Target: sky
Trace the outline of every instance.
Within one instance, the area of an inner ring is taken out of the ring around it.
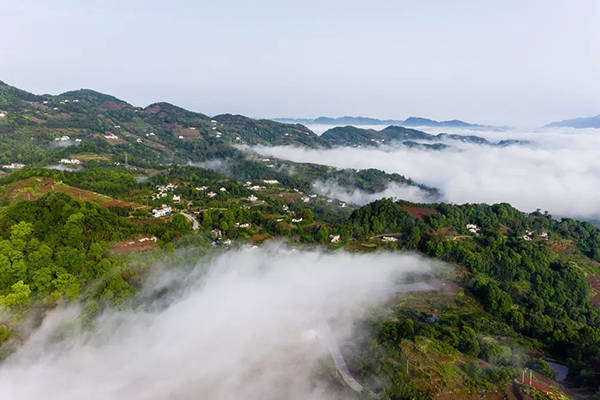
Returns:
[[[553,120],[600,114],[600,0],[562,0],[452,1],[432,0],[360,1],[346,0],[289,2],[269,0],[238,1],[78,0],[4,0],[0,2],[0,80],[35,93],[56,93],[79,88],[90,88],[114,95],[140,107],[161,100],[211,115],[228,112],[257,117],[303,117],[355,115],[400,119],[415,115],[438,119],[461,119],[480,123],[535,127]]]

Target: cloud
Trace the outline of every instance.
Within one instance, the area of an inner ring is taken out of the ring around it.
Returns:
[[[230,163],[223,159],[213,159],[209,160],[200,162],[196,162],[188,161],[187,165],[190,166],[203,168],[212,170],[226,176],[231,176],[231,167]]]
[[[335,180],[329,180],[325,181],[319,180],[314,182],[312,188],[314,192],[321,195],[338,199],[351,204],[362,205],[367,204],[378,199],[387,198],[403,199],[415,202],[425,202],[430,201],[430,194],[414,186],[404,185],[394,182],[390,183],[385,190],[379,192],[371,193],[355,188],[350,188],[342,186]]]
[[[96,399],[125,398],[133,400],[152,399],[283,399],[331,398],[331,377],[319,380],[319,361],[331,356],[326,342],[333,339],[342,344],[352,330],[353,323],[372,307],[381,304],[393,294],[403,290],[399,283],[411,272],[428,273],[441,264],[413,255],[380,253],[356,255],[341,252],[325,253],[314,250],[294,250],[275,244],[258,248],[244,248],[229,251],[197,265],[191,273],[181,273],[182,267],[151,278],[142,291],[143,307],[133,311],[110,311],[99,317],[93,330],[77,330],[73,323],[78,311],[76,307],[56,310],[48,314],[41,326],[18,351],[0,365],[0,398],[16,400],[27,399]]]
[[[569,129],[554,130],[491,132],[479,131],[475,134],[497,141],[504,139],[517,139],[528,140],[531,144],[502,147],[484,146],[451,141],[452,148],[441,151],[432,151],[414,148],[387,146],[375,148],[339,148],[318,150],[292,147],[255,147],[254,150],[263,154],[301,162],[323,163],[340,168],[375,168],[390,172],[397,172],[427,185],[439,188],[446,201],[454,203],[477,202],[493,203],[507,202],[524,211],[532,211],[538,208],[549,211],[555,215],[588,218],[600,218],[600,158],[597,153],[600,148],[600,129],[579,130]],[[474,133],[454,131],[451,133]]]

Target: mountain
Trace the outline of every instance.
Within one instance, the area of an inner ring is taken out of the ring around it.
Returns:
[[[553,122],[544,127],[562,127],[585,128],[600,128],[600,114],[593,117],[587,117],[571,119]]]
[[[315,379],[322,379],[342,398],[421,399],[564,399],[562,385],[553,380],[554,373],[546,359],[557,360],[569,368],[569,387],[597,390],[600,380],[600,231],[591,224],[535,212],[525,214],[506,204],[444,204],[435,190],[403,176],[376,170],[339,169],[318,164],[296,163],[252,153],[252,144],[321,147],[398,142],[408,147],[443,148],[457,142],[502,146],[511,142],[492,142],[474,135],[428,134],[416,129],[392,125],[378,131],[350,126],[334,128],[318,136],[302,125],[223,114],[212,117],[162,102],[139,108],[112,96],[85,89],[56,95],[36,95],[2,84],[0,90],[0,162],[28,164],[0,177],[0,358],[3,370],[12,362],[9,355],[29,344],[41,325],[62,351],[71,332],[110,332],[105,316],[114,307],[135,316],[136,310],[164,309],[166,299],[188,293],[183,283],[149,289],[153,271],[187,277],[185,265],[210,266],[212,257],[245,248],[274,239],[302,255],[303,249],[324,249],[325,255],[301,261],[318,263],[351,253],[354,258],[364,253],[407,260],[407,251],[421,254],[428,268],[414,268],[406,280],[397,281],[381,306],[364,308],[345,341],[320,357]],[[427,205],[382,198],[360,207],[335,197],[340,186],[348,197],[365,192],[378,197],[393,185],[421,193]],[[286,330],[285,346],[300,356],[314,340],[313,328],[301,337],[311,319],[296,318],[301,324]],[[290,288],[306,299],[319,276],[300,272]],[[44,324],[46,312],[70,304],[81,304],[60,324]],[[348,285],[344,275],[349,269],[346,260],[334,280],[352,293],[361,292],[361,283]],[[47,167],[62,161],[78,161],[75,170],[55,170]],[[352,297],[333,292],[326,302],[353,302]],[[285,261],[281,253],[269,253],[280,270]],[[350,378],[366,391],[351,394]],[[246,263],[229,259],[249,276]],[[365,260],[369,275],[376,273],[376,266]],[[521,378],[525,367],[529,373],[529,384]],[[336,317],[326,319],[333,327],[340,322]],[[236,277],[235,292],[245,284]],[[179,322],[170,320],[173,331],[180,328]],[[272,304],[288,314],[279,301]],[[50,372],[58,363],[51,357]],[[318,191],[319,183],[331,190]],[[225,312],[225,319],[238,321]]]
[[[517,140],[505,140],[493,142],[481,137],[473,135],[465,135],[441,133],[436,135],[432,135],[418,130],[399,126],[389,126],[381,130],[369,129],[364,129],[353,126],[346,126],[331,128],[322,134],[320,138],[327,146],[375,146],[383,144],[400,143],[409,147],[418,147],[439,150],[449,147],[448,144],[438,143],[444,141],[448,142],[455,141],[482,145],[497,146],[504,146],[524,144],[528,142]],[[430,142],[438,142],[434,144],[416,142],[416,140]]]
[[[322,116],[314,119],[275,118],[276,121],[288,123],[314,124],[331,125],[388,125],[411,126],[436,127],[445,127],[462,128],[479,129],[488,128],[497,129],[497,127],[491,127],[479,124],[474,124],[459,120],[438,121],[430,119],[418,117],[410,117],[404,120],[397,120],[389,119],[385,120],[361,116],[355,117],[351,116],[337,117],[338,118]]]
[[[283,145],[317,148],[326,148],[332,145],[301,124],[289,124],[263,119],[255,119],[240,115],[223,114],[212,117],[164,102],[153,103],[145,107],[137,107],[113,96],[88,89],[82,89],[55,95],[35,95],[2,83],[0,90],[0,166],[25,164],[27,167],[57,165],[63,160],[75,159],[83,165],[126,165],[139,168],[162,169],[166,165],[182,165],[202,163],[238,179],[259,179],[276,180],[289,187],[309,192],[317,180],[345,181],[348,191],[356,188],[358,182],[361,190],[371,194],[385,189],[387,184],[400,184],[414,187],[432,200],[438,199],[439,193],[435,190],[396,174],[373,175],[366,179],[360,176],[360,171],[346,171],[283,160],[271,159],[267,162],[248,147],[257,145],[270,146]],[[348,137],[342,142],[353,143],[357,140]]]

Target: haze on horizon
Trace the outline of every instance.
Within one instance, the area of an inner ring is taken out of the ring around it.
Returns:
[[[462,0],[452,2],[384,1],[365,2],[333,0],[326,2],[309,1],[295,4],[265,0],[250,3],[234,0],[218,3],[203,1],[179,0],[168,2],[133,0],[127,2],[58,0],[49,3],[30,0],[5,0],[0,5],[3,22],[0,27],[0,81],[37,93],[56,93],[86,87],[113,95],[140,106],[164,100],[204,114],[237,113],[257,117],[303,117],[355,115],[398,119],[417,115],[440,120],[457,119],[486,124],[539,126],[554,120],[599,114],[600,110],[600,23],[600,1],[580,0],[575,7],[569,2],[555,0],[539,1],[474,2]]]

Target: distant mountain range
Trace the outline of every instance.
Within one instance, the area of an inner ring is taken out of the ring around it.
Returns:
[[[383,144],[399,143],[412,148],[422,148],[432,150],[442,150],[451,146],[449,142],[454,141],[474,144],[505,147],[504,146],[527,144],[527,141],[515,140],[502,140],[497,142],[491,141],[479,136],[471,135],[464,135],[441,133],[436,135],[432,135],[422,131],[405,127],[392,125],[380,130],[359,128],[354,126],[340,126],[329,129],[320,136],[320,139],[324,145],[328,147],[343,146],[377,146]],[[446,140],[446,144],[441,142]]]
[[[585,128],[600,128],[600,114],[592,117],[585,117],[565,120],[553,122],[545,126],[547,127],[562,127]]]
[[[330,117],[322,116],[314,119],[298,118],[275,118],[276,121],[288,123],[311,124],[334,125],[384,125],[409,126],[414,127],[418,126],[425,127],[444,127],[467,128],[475,129],[492,128],[498,128],[479,124],[475,124],[459,120],[453,120],[439,121],[426,118],[416,117],[410,117],[404,120],[395,120],[391,119],[385,120],[359,116],[355,117],[351,116],[337,117]]]

